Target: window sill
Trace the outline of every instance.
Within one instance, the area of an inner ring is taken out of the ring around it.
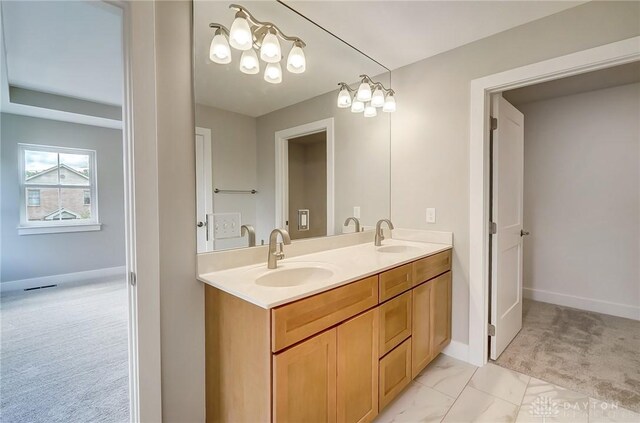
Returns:
[[[48,234],[57,233],[83,232],[90,231],[97,231],[101,230],[101,223],[93,223],[89,224],[78,224],[62,225],[40,226],[22,226],[18,227],[18,235]]]

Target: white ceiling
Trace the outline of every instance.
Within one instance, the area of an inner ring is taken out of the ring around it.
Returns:
[[[2,26],[6,51],[6,74],[9,85],[112,105],[121,105],[123,92],[122,37],[122,18],[120,9],[99,1],[2,1]]]
[[[339,82],[351,83],[358,80],[358,76],[364,72],[372,76],[387,72],[384,68],[282,5],[274,1],[243,1],[242,3],[258,20],[274,22],[288,35],[301,37],[307,45],[304,50],[307,61],[306,71],[302,74],[292,74],[286,71],[286,57],[291,47],[289,43],[281,42],[283,49],[283,82],[276,85],[268,83],[263,80],[264,62],[260,61],[261,73],[254,75],[245,75],[238,70],[240,52],[232,49],[232,62],[226,66],[209,61],[209,47],[214,31],[209,27],[209,23],[220,23],[229,28],[234,18],[235,12],[227,7],[232,1],[194,1],[195,97],[197,103],[211,106],[255,117],[262,115],[331,91],[337,91]],[[379,81],[388,86],[388,75]]]
[[[316,22],[392,70],[526,23],[576,6],[587,1],[413,1],[326,1],[282,0],[288,5]]]

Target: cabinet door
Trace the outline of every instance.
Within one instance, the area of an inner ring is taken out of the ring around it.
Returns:
[[[412,380],[411,373],[411,337],[402,343],[380,360],[379,365],[379,409],[380,411],[396,397]]]
[[[379,348],[381,357],[390,351],[411,335],[411,322],[412,318],[411,307],[411,292],[407,292],[379,306],[380,312],[380,343]]]
[[[431,354],[433,358],[447,346],[451,339],[451,272],[448,272],[428,282],[431,286]]]
[[[342,423],[362,423],[372,421],[378,413],[378,309],[376,308],[360,315],[338,326],[337,331],[337,422]]]
[[[336,329],[334,328],[301,343],[283,352],[273,356],[273,388],[274,414],[273,421],[278,422],[336,422],[336,374],[337,370],[336,359]]]
[[[432,283],[428,282],[418,286],[412,290],[412,297],[413,307],[412,312],[413,316],[412,321],[412,377],[415,378],[427,365],[432,360],[431,339],[431,293]]]

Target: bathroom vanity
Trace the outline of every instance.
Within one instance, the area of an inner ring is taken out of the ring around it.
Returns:
[[[276,270],[267,270],[265,264],[241,267],[200,275],[199,279],[206,283],[206,385],[207,421],[296,422],[370,422],[386,406],[438,355],[451,340],[451,245],[405,241],[392,239],[379,248],[369,243],[304,255],[281,261]]]

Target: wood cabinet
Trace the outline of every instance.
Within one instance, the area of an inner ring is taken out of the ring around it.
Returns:
[[[407,292],[379,306],[380,312],[380,348],[380,358],[386,354],[410,336],[412,327],[411,323],[412,317],[411,307],[412,303],[411,292]]]
[[[431,340],[431,356],[433,358],[445,348],[449,343],[451,339],[451,317],[452,287],[451,272],[448,272],[428,282],[432,285],[431,290],[430,324]]]
[[[451,251],[448,250],[343,286],[268,310],[257,306],[207,285],[205,291],[206,370],[207,422],[321,422],[364,423],[371,422],[451,340]]]
[[[337,347],[336,330],[335,328],[313,337],[285,351],[273,356],[273,413],[274,421],[283,422],[336,422],[337,356]]]
[[[449,343],[451,339],[451,272],[447,272],[416,287],[411,291],[413,300],[412,319],[412,377],[416,377]]]
[[[379,406],[381,410],[391,401],[409,384],[412,379],[411,370],[411,338],[409,338],[381,359],[379,365],[379,381],[380,385],[379,394]]]
[[[372,421],[378,413],[378,339],[379,311],[377,307],[338,326],[337,331],[337,419],[338,423],[356,422],[363,423]]]

